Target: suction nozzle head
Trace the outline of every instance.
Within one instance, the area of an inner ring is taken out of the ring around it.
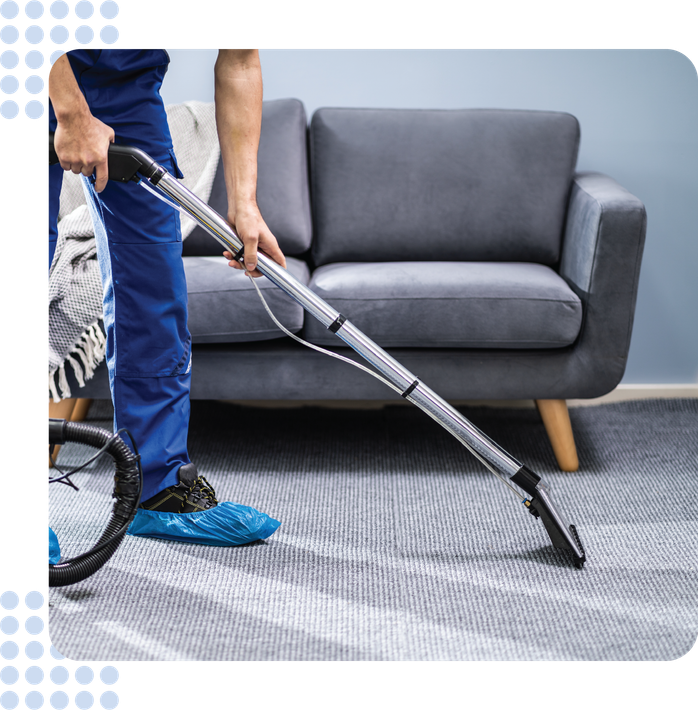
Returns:
[[[531,514],[541,519],[554,547],[571,553],[575,567],[581,570],[586,560],[586,555],[575,526],[568,523],[561,510],[556,506],[551,497],[548,487],[544,484],[539,476],[525,466],[510,479],[518,485],[531,496],[531,500],[526,500],[525,504]]]

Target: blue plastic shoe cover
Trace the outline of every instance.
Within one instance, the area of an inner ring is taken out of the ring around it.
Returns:
[[[129,535],[158,538],[183,542],[216,546],[235,546],[268,538],[280,526],[280,522],[250,507],[230,502],[222,502],[215,507],[204,511],[180,514],[139,509],[128,530]]]
[[[54,531],[49,527],[49,564],[56,564],[60,561],[61,555],[59,543],[58,539]]]

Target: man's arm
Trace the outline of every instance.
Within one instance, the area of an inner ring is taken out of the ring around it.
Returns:
[[[62,168],[77,174],[81,173],[88,176],[96,174],[95,190],[100,193],[108,183],[108,145],[114,141],[114,130],[93,116],[82,93],[79,88],[67,56],[63,54],[54,64],[49,75],[49,95],[57,120],[57,126],[54,139],[54,147]]]
[[[256,200],[257,172],[257,156],[261,126],[262,106],[262,82],[261,67],[257,50],[220,50],[215,67],[215,106],[217,126],[228,197],[228,211],[227,218],[244,244],[245,250],[244,256],[245,268],[256,277],[262,274],[256,270],[258,249],[285,268],[286,262],[276,240],[261,216]],[[232,267],[243,268],[233,260],[231,252],[224,252]]]

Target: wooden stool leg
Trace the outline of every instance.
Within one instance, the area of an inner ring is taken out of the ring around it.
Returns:
[[[49,418],[71,419],[72,414],[78,400],[74,398],[64,399],[56,403],[51,398],[49,401]]]
[[[562,471],[577,471],[579,466],[577,453],[568,410],[565,400],[535,400],[539,412],[550,440],[553,450],[559,466]]]
[[[92,403],[92,399],[82,398],[77,399],[70,419],[71,421],[78,422],[84,421],[89,411],[90,407]]]

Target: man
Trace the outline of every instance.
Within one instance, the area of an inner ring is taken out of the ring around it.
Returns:
[[[172,148],[172,142],[159,90],[170,59],[165,50],[76,50],[58,58],[49,77],[50,129],[55,131],[54,146],[60,163],[50,167],[50,264],[55,250],[60,189],[64,169],[81,175],[95,230],[98,258],[104,289],[104,322],[107,335],[107,357],[116,429],[128,428],[140,449],[144,473],[144,488],[137,518],[139,534],[172,538],[172,516],[176,516],[177,538],[208,544],[230,544],[224,530],[220,535],[201,534],[197,526],[188,526],[187,513],[209,511],[216,517],[214,528],[234,524],[223,505],[219,507],[212,487],[199,475],[187,452],[191,366],[191,337],[187,328],[187,304],[179,214],[134,183],[108,182],[107,151],[112,142],[138,146],[177,177],[181,177]],[[215,67],[216,118],[228,196],[228,220],[245,245],[244,267],[253,277],[262,275],[256,268],[258,248],[285,268],[285,259],[256,204],[257,156],[262,110],[261,67],[257,50],[220,50]],[[226,251],[231,266],[242,268]]]

